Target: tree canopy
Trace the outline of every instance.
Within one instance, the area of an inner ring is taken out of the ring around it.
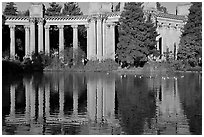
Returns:
[[[118,29],[119,33],[119,43],[117,44],[117,48],[116,53],[117,51],[119,61],[126,62],[129,64],[141,65],[140,64],[147,61],[147,56],[153,53],[156,49],[155,44],[156,46],[156,37],[158,36],[156,30],[156,25],[155,27],[151,20],[147,20],[145,19],[142,7],[141,8],[142,3],[129,2],[131,3],[125,3],[124,11],[123,11],[119,20],[119,25]]]
[[[11,15],[16,16],[18,12],[17,9],[16,4],[13,2],[9,2],[5,4],[7,5],[6,6],[3,12],[4,15]]]
[[[158,12],[159,11],[160,11],[164,13],[168,13],[167,10],[167,8],[163,6],[160,6],[162,5],[158,2],[156,2]]]
[[[79,9],[78,3],[74,2],[66,2],[64,5],[64,7],[62,11],[62,15],[74,15],[72,16],[77,15],[82,15],[83,13],[82,14],[80,7]]]
[[[62,7],[63,6],[61,6],[55,2],[49,3],[50,7],[48,8],[47,9],[45,13],[45,15],[52,16],[56,16],[60,15]]]
[[[198,64],[199,60],[199,58],[202,58],[202,3],[200,2],[192,2],[192,4],[189,10],[190,11],[187,22],[184,26],[179,46],[178,54],[178,58],[179,60],[183,60],[186,63],[184,64],[188,64],[191,66],[195,66]]]

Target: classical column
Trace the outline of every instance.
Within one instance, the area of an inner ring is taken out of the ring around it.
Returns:
[[[94,18],[92,18],[90,24],[90,29],[89,27],[90,31],[90,38],[91,36],[90,41],[90,56],[91,60],[95,60],[96,58],[96,19]]]
[[[102,58],[103,47],[102,49],[102,18],[99,14],[99,17],[97,19],[97,58],[100,62]]]
[[[108,27],[107,34],[106,32],[107,47],[106,48],[107,58],[113,59],[114,61],[115,57],[115,25],[116,24],[112,23],[107,25]]]
[[[78,28],[77,30],[78,26],[79,25],[72,25],[73,31],[73,58],[75,59],[76,56],[77,58],[77,54],[78,50],[77,52],[78,46]],[[74,62],[74,64],[75,64],[75,63]]]
[[[58,25],[59,31],[59,55],[62,55],[62,53],[64,50],[64,25]]]
[[[38,52],[43,52],[44,51],[43,48],[43,24],[44,20],[41,18],[39,18],[38,21]]]
[[[49,56],[50,52],[50,36],[49,31],[50,25],[45,25],[45,54],[48,54]]]
[[[30,21],[31,22],[30,27],[30,54],[33,55],[31,54],[35,53],[35,19],[33,18],[31,18]]]
[[[26,25],[24,26],[25,30],[25,55],[28,55],[29,57],[30,53],[30,30],[28,29],[30,29],[29,25]]]
[[[107,21],[103,20],[103,43],[102,41],[103,45],[103,59],[106,59],[106,45],[107,47],[106,42],[106,34],[107,36],[106,31],[106,22]]]
[[[90,42],[91,35],[90,37],[91,32],[90,34],[90,29],[89,24],[86,24],[85,26],[87,30],[87,59],[90,60],[91,58],[91,48],[90,45],[91,47]]]
[[[15,58],[15,25],[9,25],[10,31],[10,58],[13,59]]]

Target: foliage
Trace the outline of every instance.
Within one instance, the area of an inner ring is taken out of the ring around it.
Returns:
[[[158,2],[156,2],[157,10],[163,12],[164,13],[168,13],[167,10],[167,8],[163,6],[160,6],[162,5]]]
[[[5,4],[7,5],[6,6],[3,12],[3,15],[9,15],[16,16],[18,12],[17,9],[16,4],[13,2],[9,2]]]
[[[62,8],[60,5],[55,2],[49,3],[50,7],[48,8],[47,9],[45,13],[45,15],[52,16],[59,16]]]
[[[115,8],[115,11],[120,11],[120,7],[121,3],[119,1]]]
[[[129,64],[134,64],[136,61],[138,65],[139,64],[144,62],[147,61],[147,56],[155,52],[156,48],[156,37],[158,36],[156,30],[156,26],[150,21],[152,20],[145,20],[143,10],[141,6],[143,4],[141,3],[130,2],[125,4],[124,11],[123,11],[119,20],[119,43],[117,44],[117,48],[116,53],[117,51],[119,61],[123,62],[127,62]]]
[[[180,44],[179,43],[178,58],[180,60],[182,60],[187,64],[193,67],[197,66],[199,62],[199,59],[202,58],[202,3],[200,2],[192,2],[192,5],[189,10],[190,12],[188,16],[188,20],[184,27],[181,37]]]
[[[73,16],[80,15],[84,14],[81,12],[81,10],[78,5],[78,3],[74,2],[66,2],[64,5],[64,7],[62,11],[62,15],[68,15]]]
[[[88,61],[88,62],[84,68],[85,71],[95,71],[99,72],[104,71],[110,71],[118,69],[118,65],[119,66],[114,60],[110,59],[105,59],[107,60],[97,61],[99,60],[93,61]]]

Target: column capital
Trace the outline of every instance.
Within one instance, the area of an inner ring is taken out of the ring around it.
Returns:
[[[44,27],[45,29],[49,29],[50,27],[50,25],[45,25]]]
[[[106,24],[108,28],[113,27],[117,26],[116,25],[115,23],[108,23]]]
[[[70,26],[74,29],[77,29],[78,27],[78,25],[72,25]]]
[[[38,18],[37,20],[38,24],[43,24],[44,23],[44,19],[42,18]]]
[[[89,28],[89,24],[85,24],[85,27],[88,28]]]
[[[36,21],[36,19],[35,18],[31,18],[28,20],[32,23],[35,23]]]
[[[25,30],[29,30],[30,26],[28,25],[24,25]]]
[[[11,24],[13,25],[9,25],[10,30],[11,29],[15,29],[15,25]]]
[[[63,29],[64,27],[64,25],[58,25],[56,26],[60,29]]]

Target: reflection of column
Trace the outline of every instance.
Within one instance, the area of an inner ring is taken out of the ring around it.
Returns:
[[[27,24],[25,27],[24,25],[25,31],[25,55],[30,55],[30,40],[29,42],[30,38],[30,34],[29,27]]]
[[[26,109],[25,107],[26,120],[29,121],[30,119],[30,91],[31,87],[30,86],[30,82],[28,81],[27,83],[25,80],[24,85],[25,83],[25,87],[26,101]]]
[[[99,62],[102,58],[102,19],[100,16],[97,20],[97,59],[99,59]]]
[[[97,105],[96,108],[97,106],[97,121],[101,121],[102,119],[102,115],[103,111],[102,111],[103,109],[102,94],[103,96],[102,91],[103,91],[102,86],[102,82],[100,78],[97,82],[97,98],[96,99],[97,103],[96,101]]]
[[[113,119],[114,115],[115,105],[115,80],[113,79],[108,79],[106,82],[106,105],[107,103],[106,108],[106,116],[107,116],[112,119]]]
[[[43,52],[44,51],[43,48],[43,20],[41,17],[38,21],[38,52]]]
[[[61,55],[63,50],[64,50],[64,26],[62,25],[58,25],[59,31],[59,55]]]
[[[13,59],[15,58],[15,25],[9,25],[10,31],[10,58]]]
[[[45,110],[46,118],[49,118],[50,112],[50,83],[49,83],[45,85]]]
[[[32,86],[32,82],[30,82],[30,86],[31,88],[30,93],[31,91],[30,96],[30,104],[31,108],[29,109],[31,109],[30,114],[31,112],[31,118],[34,118],[35,116],[35,97],[36,99],[35,94],[36,96],[35,92],[36,92],[34,87]]]
[[[50,51],[50,37],[49,30],[50,26],[49,25],[45,25],[45,53],[49,55]]]
[[[97,85],[96,81],[88,79],[87,82],[87,110],[89,117],[91,120],[95,120],[96,108],[96,83]]]
[[[10,87],[10,99],[11,97],[10,102],[10,114],[12,117],[15,116],[15,87],[16,86],[12,85]]]
[[[40,86],[38,90],[38,103],[39,101],[38,106],[38,115],[40,122],[42,120],[43,116],[43,100],[44,88]]]
[[[34,53],[35,51],[35,20],[36,19],[32,18],[31,18],[30,22],[31,20],[30,29],[30,54]]]
[[[77,116],[78,114],[78,87],[76,86],[79,86],[76,78],[74,74],[73,76],[73,112],[74,116]]]
[[[62,76],[59,82],[59,105],[60,109],[59,107],[59,112],[60,118],[63,118],[64,116],[64,77]]]

